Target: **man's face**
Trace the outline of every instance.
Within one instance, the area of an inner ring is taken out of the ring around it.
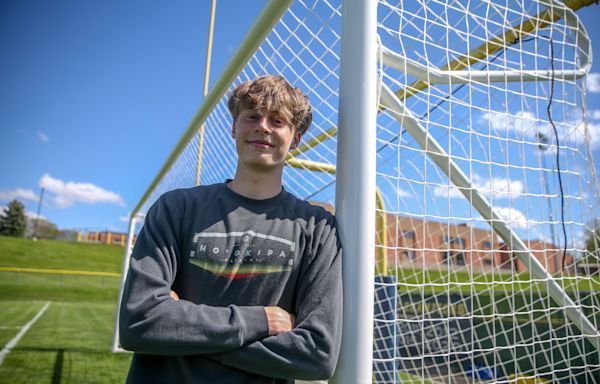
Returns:
[[[253,109],[243,109],[234,123],[232,129],[232,137],[236,139],[236,143],[238,155],[238,160],[251,167],[263,170],[267,170],[278,167],[282,168],[286,156],[290,148],[295,148],[300,140],[301,134],[295,132],[295,130],[290,124],[275,113],[261,114]]]

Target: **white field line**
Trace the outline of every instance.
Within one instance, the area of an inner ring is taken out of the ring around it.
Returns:
[[[0,365],[2,365],[5,358],[17,344],[19,341],[37,320],[42,316],[49,306],[51,302],[47,302],[35,316],[26,324],[22,328],[18,334],[12,339],[8,342],[0,352]]]

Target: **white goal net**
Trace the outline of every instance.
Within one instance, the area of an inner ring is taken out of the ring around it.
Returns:
[[[380,0],[378,6],[378,92],[380,104],[377,120],[376,198],[375,295],[373,381],[378,383],[571,382],[585,383],[600,382],[600,313],[599,240],[599,191],[591,153],[600,143],[587,129],[585,77],[592,59],[588,35],[576,16],[576,10],[595,1],[572,1],[494,0]],[[334,209],[342,10],[341,0],[295,0],[226,90],[263,74],[281,74],[310,97],[315,119],[298,149],[291,154],[284,175],[284,187],[299,197]],[[236,157],[226,93],[222,92],[204,120],[200,184],[218,183],[234,176]],[[199,138],[191,134],[166,165],[165,170],[145,195],[134,215],[143,215],[161,194],[171,189],[195,185]],[[195,120],[188,132],[198,128]]]

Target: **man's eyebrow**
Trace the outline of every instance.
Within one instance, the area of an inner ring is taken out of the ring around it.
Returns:
[[[252,109],[244,109],[239,112],[240,115],[254,115],[259,114],[257,115],[261,115],[263,114],[259,111]]]
[[[286,115],[278,111],[270,111],[270,116],[274,118],[283,120],[289,123],[290,119],[286,117]]]

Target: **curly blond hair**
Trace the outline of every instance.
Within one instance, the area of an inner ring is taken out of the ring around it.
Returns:
[[[284,77],[280,76],[267,75],[259,77],[254,80],[244,82],[232,91],[228,101],[228,108],[235,122],[242,109],[251,109],[263,114],[269,114],[274,113],[296,129],[297,132],[304,134],[309,127],[312,121],[312,110],[308,97],[298,88],[293,87]]]

